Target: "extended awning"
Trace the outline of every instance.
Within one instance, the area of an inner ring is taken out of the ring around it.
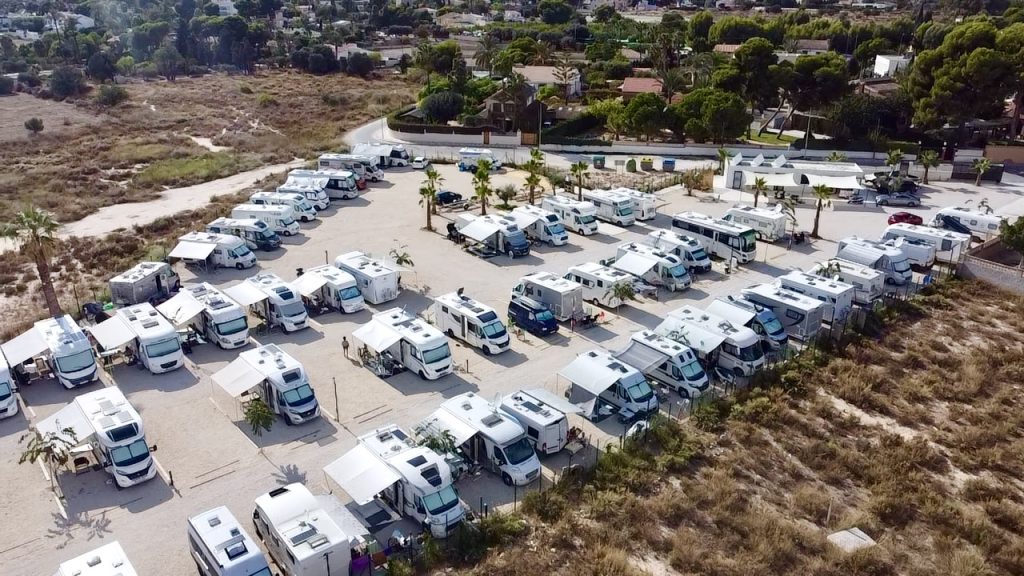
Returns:
[[[827,176],[804,174],[809,186],[823,185],[832,189],[853,190],[859,189],[865,187],[853,176]]]
[[[489,222],[481,220],[474,220],[466,226],[459,230],[461,234],[469,238],[478,242],[484,242],[499,232],[501,228],[499,225]]]
[[[114,350],[123,347],[135,337],[134,333],[128,325],[124,322],[120,316],[116,315],[97,325],[86,327],[86,329],[95,339],[99,345],[105,350]]]
[[[309,296],[317,292],[327,283],[327,279],[323,275],[314,273],[306,273],[290,283],[302,296]]]
[[[265,378],[262,374],[251,367],[247,361],[241,358],[237,358],[222,369],[212,375],[212,379],[216,383],[232,397],[237,397],[259,384]]]
[[[724,342],[725,337],[674,317],[668,317],[653,330],[659,334],[686,345],[695,350],[705,355],[714,351]]]
[[[401,335],[394,329],[379,322],[372,321],[365,324],[353,332],[353,337],[361,341],[376,352],[384,352],[401,339]]]
[[[13,367],[41,354],[48,349],[48,344],[40,333],[33,327],[24,333],[0,345],[0,347],[9,365]]]
[[[629,345],[621,351],[612,353],[615,358],[631,366],[641,372],[645,373],[654,367],[666,361],[670,356],[658,350],[635,341],[631,340]]]
[[[341,457],[323,468],[324,472],[352,497],[355,502],[360,505],[366,504],[373,500],[376,495],[395,483],[401,480],[401,476],[364,446],[359,444]]]
[[[204,305],[198,301],[188,292],[181,292],[170,299],[156,307],[159,312],[176,326],[185,325],[202,312]]]
[[[213,243],[203,243],[188,241],[180,241],[168,255],[169,257],[190,260],[205,260],[213,251],[216,245]]]
[[[63,431],[69,429],[74,432],[76,444],[85,440],[93,433],[93,429],[86,415],[82,410],[77,402],[73,401],[53,415],[36,423],[35,428],[42,435],[53,434],[64,437]]]
[[[243,281],[238,284],[224,289],[224,293],[236,302],[243,307],[247,307],[258,302],[260,302],[268,297],[262,290],[251,284]]]
[[[611,267],[635,276],[641,277],[646,274],[657,265],[657,260],[633,252],[629,252],[624,254],[613,263]]]
[[[452,436],[455,445],[459,446],[465,443],[477,433],[476,429],[462,421],[446,410],[440,408],[422,421],[419,426],[423,434],[428,435],[437,435],[447,432]]]
[[[754,185],[755,179],[760,178],[764,179],[766,186],[771,187],[791,187],[800,185],[794,173],[785,173],[777,174],[743,171],[743,181],[744,185],[749,187]]]
[[[582,413],[583,409],[579,406],[545,389],[531,389],[522,391],[526,394],[561,412],[565,414]]]
[[[537,215],[521,213],[521,212],[512,211],[512,212],[506,214],[506,216],[514,220],[520,229],[524,230],[534,225],[538,221],[542,219],[541,217]]]
[[[615,370],[603,370],[596,374],[593,368],[594,364],[581,355],[560,371],[559,375],[563,376],[576,386],[596,396],[600,395],[619,379]]]

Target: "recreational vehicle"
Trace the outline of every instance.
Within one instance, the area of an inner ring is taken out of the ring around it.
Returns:
[[[583,190],[583,198],[593,204],[596,209],[596,217],[600,220],[622,226],[631,226],[636,220],[633,209],[634,200],[631,196],[607,190]]]
[[[816,299],[774,284],[759,284],[743,289],[742,294],[745,299],[757,305],[771,310],[781,323],[788,334],[802,341],[806,341],[814,337],[818,332],[826,316],[826,307],[825,303]]]
[[[541,271],[531,273],[521,277],[518,283],[512,288],[512,297],[524,296],[546,305],[551,314],[559,321],[567,321],[581,317],[585,314],[583,302],[584,298],[583,288],[579,283],[560,277],[548,272]]]
[[[400,292],[400,269],[362,252],[354,251],[339,255],[335,260],[334,265],[338,268],[349,273],[355,278],[357,285],[365,300],[372,304],[381,304],[397,298]]]
[[[213,381],[219,384],[232,396],[240,396],[254,388],[259,397],[274,414],[282,416],[287,426],[307,423],[319,417],[321,409],[302,364],[274,344],[267,344],[240,353],[237,358],[212,376]]]
[[[206,231],[210,233],[218,233],[234,235],[242,239],[250,249],[259,249],[267,251],[275,250],[281,246],[281,240],[277,233],[261,220],[250,218],[240,219],[221,217],[208,224]]]
[[[742,296],[738,297],[730,295],[723,299],[716,299],[706,306],[707,311],[723,318],[735,325],[741,325],[751,329],[757,334],[768,349],[777,351],[785,349],[788,344],[788,336],[779,319],[771,309],[751,301]]]
[[[976,210],[964,207],[947,207],[939,210],[931,222],[931,226],[942,228],[950,228],[957,232],[968,233],[979,239],[984,240],[1000,234],[1000,226],[1005,217],[983,210]]]
[[[614,357],[673,389],[681,396],[691,398],[699,397],[708,389],[710,382],[708,376],[693,351],[689,347],[648,330],[643,330],[632,334],[629,342],[625,348],[612,354]]]
[[[672,229],[682,234],[692,235],[699,239],[707,252],[728,261],[734,258],[741,264],[752,261],[756,255],[756,236],[754,230],[747,226],[711,217],[703,214],[692,212],[682,212],[674,216],[672,222]]]
[[[737,376],[751,376],[764,365],[764,354],[758,335],[745,326],[734,324],[720,316],[686,305],[669,313],[667,318],[653,330],[658,334],[664,336],[688,346],[698,353],[698,357],[705,361],[707,367],[716,364],[722,369],[731,371]]]
[[[253,267],[257,261],[255,254],[251,251],[246,241],[237,236],[229,234],[208,232],[191,232],[180,237],[178,243],[168,256],[172,258],[180,258],[188,262],[199,262],[208,268],[228,267],[240,270]]]
[[[344,154],[323,154],[318,159],[318,168],[322,170],[326,169],[341,170],[345,170],[353,172],[360,177],[368,181],[377,182],[384,179],[384,173],[376,164],[376,160],[363,156]]]
[[[501,254],[506,254],[510,259],[519,256],[527,256],[530,252],[529,243],[524,233],[518,226],[515,219],[505,217],[498,215],[489,215],[481,216],[464,213],[458,215],[455,220],[455,225],[459,232],[467,238],[484,246],[487,250]]]
[[[885,284],[904,285],[912,280],[912,273],[909,261],[904,253],[899,249],[854,236],[845,238],[839,241],[836,254],[837,258],[852,262],[872,268],[885,274]]]
[[[184,366],[184,356],[178,334],[174,326],[150,304],[143,303],[124,308],[117,309],[112,317],[87,329],[102,349],[107,350],[127,348],[136,359],[153,374],[166,373]]]
[[[377,143],[358,143],[352,149],[352,154],[374,158],[379,166],[383,168],[390,167],[402,167],[409,166],[411,161],[408,153],[403,145],[393,145]]]
[[[568,235],[559,217],[555,212],[532,205],[525,205],[514,208],[512,212],[505,214],[505,216],[514,220],[527,237],[533,240],[546,243],[551,246],[560,246],[568,243]]]
[[[193,286],[185,287],[178,295],[157,307],[158,311],[177,326],[190,325],[199,333],[222,349],[232,349],[244,346],[248,343],[248,320],[244,309],[213,286],[207,283],[203,283]]]
[[[19,410],[19,406],[18,399],[16,395],[17,388],[12,377],[12,373],[3,354],[0,352],[0,420],[17,414]]]
[[[617,257],[611,267],[632,275],[652,285],[664,287],[673,292],[687,289],[692,283],[692,279],[686,267],[677,256],[644,244],[628,243],[619,246],[617,250]]]
[[[88,337],[69,315],[65,315],[38,321],[27,331],[0,346],[7,361],[14,370],[23,374],[30,371],[41,373],[41,366],[38,361],[34,364],[24,364],[30,359],[41,358],[55,378],[67,389],[83,386],[98,379],[98,373],[93,349]]]
[[[633,287],[633,277],[625,272],[591,262],[570,267],[564,278],[582,286],[583,299],[612,308],[620,307],[624,302],[615,292],[617,286],[626,285]]]
[[[500,405],[501,410],[516,420],[526,431],[528,439],[536,451],[542,455],[554,454],[562,450],[568,442],[568,432],[569,428],[567,415],[583,412],[579,407],[544,389],[521,390],[502,398]]]
[[[559,332],[557,321],[547,305],[525,296],[513,295],[508,306],[508,325],[521,328],[532,334],[542,337]]]
[[[313,214],[326,209],[330,206],[330,200],[326,189],[328,182],[327,178],[319,179],[306,179],[300,182],[290,179],[280,186],[273,192],[267,193],[284,195],[291,197],[297,195],[302,197],[304,203],[308,204]],[[301,211],[297,209],[297,214],[311,211],[302,205]]]
[[[458,166],[460,171],[476,171],[479,160],[487,160],[490,164],[490,170],[498,170],[502,167],[502,163],[496,159],[492,151],[488,149],[463,148],[459,150],[459,159]]]
[[[333,265],[323,265],[312,268],[306,269],[302,275],[291,283],[302,296],[324,302],[332,309],[345,313],[353,313],[365,308],[365,301],[357,285],[354,277],[347,272]]]
[[[782,287],[818,300],[824,303],[823,320],[828,323],[844,321],[852,309],[855,290],[854,286],[839,280],[827,278],[799,271],[793,271],[778,278],[777,282]]]
[[[286,236],[291,236],[300,232],[299,224],[295,220],[295,214],[292,207],[279,204],[271,205],[265,204],[259,205],[250,203],[239,205],[232,209],[231,218],[236,219],[254,219],[262,222],[276,233]]]
[[[113,541],[60,564],[55,576],[139,576],[118,541]]]
[[[657,215],[657,198],[654,194],[642,192],[636,189],[624,188],[615,188],[608,191],[630,197],[633,201],[633,212],[636,220],[641,221],[653,220]]]
[[[926,242],[935,247],[935,259],[942,262],[953,263],[957,262],[965,256],[971,242],[971,235],[925,226],[921,226],[904,223],[897,223],[888,226],[881,236],[880,241],[894,240],[898,238],[906,238]]]
[[[162,301],[168,298],[180,288],[180,279],[178,275],[169,264],[162,262],[141,262],[129,270],[111,278],[109,284],[111,300],[115,306],[126,306],[146,302],[154,303]]]
[[[577,398],[586,400],[588,406],[584,411],[590,418],[601,413],[600,403],[607,403],[617,408],[624,419],[656,413],[659,407],[658,398],[642,373],[633,367],[617,359],[605,350],[596,349],[580,354],[558,373],[571,383],[570,398]]]
[[[420,318],[414,316],[402,309],[397,307],[373,315],[370,321],[353,332],[353,336],[378,353],[390,355],[393,360],[406,369],[418,375],[423,379],[435,380],[453,372],[453,362],[447,338],[441,331]]]
[[[188,518],[187,534],[191,555],[201,576],[272,576],[266,557],[255,542],[224,505]]]
[[[935,263],[936,251],[935,246],[926,241],[912,238],[902,237],[879,241],[880,244],[896,248],[903,252],[906,256],[911,266],[916,267],[921,270],[925,270],[931,267]]]
[[[667,230],[656,230],[649,233],[643,240],[647,244],[678,257],[691,273],[698,273],[711,271],[712,263],[701,243],[694,237]]]
[[[838,259],[834,259],[827,261],[819,262],[809,269],[808,273],[841,281],[854,286],[853,303],[860,305],[869,306],[883,295],[885,283],[885,275],[877,270],[849,261]]]
[[[310,222],[317,219],[317,210],[313,206],[306,198],[304,193],[290,193],[261,191],[253,193],[250,197],[250,203],[255,205],[272,206],[286,206],[291,208],[294,213],[293,217],[305,222]]]
[[[781,203],[773,209],[756,207],[740,204],[728,210],[722,219],[733,222],[739,225],[750,227],[754,230],[757,239],[769,242],[774,242],[786,236],[786,228],[790,217],[783,213]]]
[[[435,297],[433,308],[436,326],[450,337],[457,338],[472,346],[482,349],[486,355],[497,354],[510,349],[510,338],[505,326],[493,308],[465,296],[461,290]]]
[[[281,327],[284,332],[294,332],[308,327],[308,314],[300,296],[292,286],[273,273],[263,272],[225,289],[224,292],[238,304],[251,310],[256,316],[265,320],[270,327]]]
[[[286,184],[295,184],[316,183],[309,185],[318,186],[322,183],[322,187],[328,198],[332,200],[337,199],[350,199],[359,197],[360,180],[353,171],[341,170],[314,170],[298,169],[290,171]]]
[[[598,227],[596,215],[597,209],[592,203],[585,201],[580,201],[563,196],[552,195],[544,197],[541,204],[542,208],[555,213],[561,220],[564,226],[570,230],[584,236],[597,233]]]

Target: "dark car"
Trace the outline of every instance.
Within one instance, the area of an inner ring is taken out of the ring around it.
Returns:
[[[463,201],[463,197],[460,194],[445,190],[437,193],[436,196],[437,204],[442,206],[459,203]]]
[[[908,212],[898,212],[889,216],[888,220],[888,224],[905,223],[915,225],[923,225],[923,219],[918,215]]]

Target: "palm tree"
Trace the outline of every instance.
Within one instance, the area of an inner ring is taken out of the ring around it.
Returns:
[[[480,201],[481,207],[481,215],[486,215],[488,199],[493,192],[490,185],[490,175],[491,163],[485,159],[478,160],[477,168],[473,177],[473,184],[476,198]]]
[[[433,50],[431,45],[424,41],[418,45],[413,58],[415,65],[423,70],[426,74],[426,86],[430,86],[430,74],[434,72],[433,59]]]
[[[403,245],[393,248],[389,251],[389,259],[398,266],[405,267],[414,267],[415,265],[410,254],[406,251],[407,245]]]
[[[843,162],[847,161],[847,157],[843,152],[833,151],[824,159],[828,162]]]
[[[445,430],[439,433],[427,435],[422,438],[419,444],[428,448],[439,454],[443,455],[456,452],[457,446],[455,439],[451,432]]]
[[[754,193],[754,207],[756,208],[758,204],[759,197],[767,190],[767,184],[765,179],[761,177],[757,177],[754,181],[752,188]]]
[[[816,274],[827,278],[832,278],[841,274],[842,270],[840,263],[837,259],[831,259],[823,263],[819,263]]]
[[[814,238],[820,238],[819,233],[819,222],[821,209],[825,206],[830,205],[831,189],[827,186],[823,184],[819,184],[812,188],[813,194],[816,199],[815,215],[813,229],[810,235]]]
[[[274,422],[274,414],[263,400],[257,396],[245,404],[244,411],[244,419],[250,425],[253,435],[261,438],[263,431],[270,431]]]
[[[972,170],[977,174],[975,185],[977,186],[981,186],[981,180],[984,174],[990,170],[992,166],[991,160],[987,158],[979,158],[973,161]]]
[[[486,34],[483,38],[479,47],[475,54],[474,61],[477,67],[491,72],[493,61],[498,51],[498,44],[492,35]]]
[[[673,95],[683,90],[686,85],[686,81],[682,72],[678,69],[673,68],[664,70],[659,73],[659,78],[662,88],[662,94],[666,102],[670,103]]]
[[[615,307],[617,308],[627,301],[636,300],[635,289],[631,282],[624,282],[615,284],[609,288],[607,294],[609,301],[616,301],[618,302]]]
[[[563,95],[567,103],[571,97],[570,86],[572,82],[575,70],[567,59],[563,57],[558,62],[554,70],[554,77],[558,84],[563,87]]]
[[[551,63],[553,58],[553,52],[552,47],[549,43],[539,40],[537,40],[535,44],[533,56],[531,60],[534,65],[547,65]]]
[[[724,148],[720,148],[717,150],[719,165],[718,171],[720,175],[724,175],[725,168],[726,162],[729,157],[729,152]]]
[[[708,83],[715,68],[715,63],[713,54],[709,52],[693,53],[687,57],[683,66],[683,70],[689,73],[691,77],[691,86],[694,88],[702,87]]]
[[[426,205],[426,229],[433,232],[432,221],[432,215],[436,209],[436,196],[439,191],[439,184],[444,180],[436,170],[431,166],[425,171],[426,180],[419,190],[420,198],[420,205]]]
[[[583,201],[582,195],[583,185],[584,180],[588,175],[589,166],[587,162],[583,161],[579,161],[572,164],[570,168],[571,173],[576,179],[577,185],[578,201]]]
[[[70,450],[79,444],[74,428],[62,428],[57,432],[48,432],[42,435],[37,429],[33,428],[19,439],[19,443],[23,442],[25,438],[30,437],[26,448],[19,457],[18,464],[41,461],[46,465],[50,473],[51,489],[55,488],[55,470],[62,466],[66,465],[70,458]]]
[[[507,95],[513,104],[514,108],[513,119],[513,130],[518,129],[519,119],[520,113],[525,105],[526,98],[528,97],[528,85],[524,76],[521,74],[513,72],[506,77],[504,81],[504,88]]]
[[[923,183],[928,185],[928,177],[930,168],[938,167],[940,160],[937,151],[933,150],[923,150],[918,157],[918,161],[924,169]]]
[[[530,159],[524,164],[524,168],[528,171],[528,175],[525,180],[525,187],[528,192],[528,200],[529,204],[534,204],[536,190],[541,187],[541,177],[540,173],[543,168],[543,155],[538,148],[532,148],[530,152]]]
[[[57,241],[55,236],[60,224],[53,218],[51,213],[30,206],[16,214],[14,222],[0,225],[0,237],[15,240],[21,240],[33,258],[41,284],[46,305],[51,316],[56,317],[63,314],[51,277],[50,262]]]
[[[898,169],[903,160],[904,156],[901,149],[891,149],[887,154],[886,165],[893,169],[893,170]]]

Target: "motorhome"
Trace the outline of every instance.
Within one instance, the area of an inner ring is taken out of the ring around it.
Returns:
[[[30,372],[41,374],[44,363],[61,385],[68,389],[86,385],[98,379],[98,371],[93,349],[88,337],[71,316],[65,315],[38,321],[27,331],[0,346],[5,357],[12,369],[21,374],[26,375]],[[25,362],[34,358],[38,359],[34,364]]]
[[[352,154],[375,158],[379,166],[384,167],[402,167],[409,166],[411,162],[410,156],[403,145],[395,145],[376,143],[357,143],[352,149]]]
[[[254,218],[237,219],[233,218],[222,217],[208,223],[206,231],[210,233],[220,233],[233,235],[242,239],[250,249],[259,249],[267,251],[275,250],[281,246],[281,240],[275,231],[262,221]]]
[[[926,242],[935,247],[935,260],[948,263],[956,263],[965,257],[971,242],[971,235],[927,226],[921,226],[905,223],[898,223],[887,226],[879,241],[894,240],[901,237]]]
[[[633,212],[636,220],[641,221],[653,220],[657,215],[657,198],[654,194],[642,192],[636,189],[624,188],[615,188],[608,191],[630,197],[633,201]]]
[[[854,236],[841,239],[838,243],[836,256],[840,259],[852,262],[875,269],[885,274],[885,284],[904,285],[910,282],[913,276],[909,261],[904,253],[899,249]]]
[[[584,236],[598,233],[598,224],[596,216],[597,210],[592,203],[585,201],[580,201],[563,196],[552,195],[544,197],[541,204],[542,208],[555,213],[561,220],[565,228]]]
[[[655,328],[654,332],[688,346],[697,352],[699,357],[709,366],[715,365],[738,376],[753,376],[764,364],[764,352],[758,336],[753,330],[742,325],[734,324],[722,317],[699,309],[692,306],[686,305],[668,313],[667,318]]]
[[[343,170],[334,170],[330,169],[318,170],[297,169],[290,172],[285,184],[303,184],[323,189],[329,199],[350,199],[359,197],[359,190],[365,187],[365,181],[360,188],[360,180],[354,172]]]
[[[543,337],[558,332],[558,325],[556,319],[545,304],[524,296],[512,296],[508,306],[508,324],[522,329],[532,334]]]
[[[357,285],[365,300],[372,304],[380,304],[396,299],[400,292],[400,274],[401,270],[397,267],[359,251],[354,251],[339,255],[335,260],[334,265],[340,269],[349,273],[355,278]]]
[[[483,398],[471,392],[467,392],[444,401],[438,409],[420,423],[417,428],[422,437],[439,436],[447,432],[468,458],[500,476],[506,485],[526,485],[536,480],[541,471],[539,459],[524,429],[519,423]]]
[[[630,226],[635,223],[636,218],[633,209],[634,202],[631,196],[607,190],[584,190],[582,195],[585,200],[593,204],[596,209],[596,217],[600,220],[622,226]]]
[[[273,576],[267,560],[260,548],[226,507],[221,506],[188,518],[187,534],[191,555],[201,576]]]
[[[60,564],[55,576],[140,576],[133,566],[118,541],[113,541]]]
[[[465,148],[459,149],[459,159],[458,166],[460,171],[476,171],[479,160],[485,160],[490,163],[490,170],[498,170],[502,167],[502,163],[495,157],[491,150],[487,149]]]
[[[639,370],[617,359],[607,351],[600,349],[595,349],[580,354],[565,367],[560,370],[558,374],[570,382],[569,396],[571,401],[584,404],[584,414],[591,418],[603,413],[601,403],[610,404],[619,410],[620,415],[627,419],[657,413],[659,406],[659,400],[645,377]]]
[[[742,296],[729,295],[724,299],[718,298],[709,303],[706,309],[709,313],[722,317],[734,325],[741,325],[751,329],[759,336],[762,342],[769,349],[775,351],[784,350],[788,345],[788,335],[775,313],[769,308],[751,301]]]
[[[180,288],[180,279],[178,275],[170,265],[164,262],[141,262],[130,269],[110,279],[109,284],[111,300],[115,306],[124,306],[146,302],[154,303],[162,301],[168,298]]]
[[[322,265],[304,270],[303,274],[291,283],[302,296],[325,302],[332,309],[345,313],[354,313],[365,308],[365,301],[357,285],[355,278],[347,272],[333,265]]]
[[[512,297],[524,296],[546,305],[551,314],[559,321],[567,321],[582,317],[585,312],[583,303],[584,299],[583,287],[579,283],[560,277],[548,272],[541,271],[530,273],[520,278],[519,282],[512,288]]]
[[[902,237],[879,241],[880,244],[897,248],[905,254],[911,266],[916,267],[921,270],[925,270],[929,268],[934,264],[936,256],[936,250],[934,245],[926,241],[912,238]]]
[[[644,244],[632,243],[621,244],[617,249],[617,257],[611,267],[632,275],[652,285],[663,287],[673,292],[684,290],[692,284],[692,279],[686,267],[678,256]]]
[[[752,261],[756,255],[756,235],[754,230],[747,226],[715,218],[695,212],[683,212],[673,216],[672,225],[673,230],[682,234],[692,235],[699,239],[707,252],[727,261],[735,258],[738,263],[746,263]]]
[[[968,233],[981,240],[986,240],[999,234],[1001,224],[1006,218],[1003,216],[983,210],[977,210],[964,207],[947,207],[939,210],[930,223],[934,227],[951,229],[957,232]]]
[[[49,417],[36,423],[35,428],[43,436],[51,434],[62,439],[68,444],[76,466],[94,463],[113,476],[115,486],[119,489],[140,484],[155,477],[157,469],[146,440],[144,426],[140,416],[118,387],[106,387],[77,396],[72,402]],[[71,432],[72,436],[68,438],[66,432]]]
[[[286,332],[292,332],[307,328],[308,314],[300,296],[294,287],[271,272],[263,272],[225,289],[224,292],[238,304],[250,310],[258,317],[266,321],[269,327],[279,327]]]
[[[375,182],[383,180],[384,174],[382,170],[376,165],[376,161],[367,157],[347,154],[331,154],[319,155],[317,167],[322,170],[326,169],[351,171],[361,178],[368,181]]]
[[[270,205],[264,205],[250,204],[240,204],[231,210],[231,219],[242,219],[251,218],[262,222],[276,233],[286,236],[291,236],[300,232],[299,224],[295,221],[295,214],[292,207],[280,204]]]
[[[459,291],[441,295],[434,299],[433,311],[436,327],[450,337],[457,338],[472,346],[479,348],[489,355],[504,352],[510,348],[510,340],[509,333],[494,309],[463,294],[461,288]]]
[[[250,194],[250,203],[255,205],[274,206],[286,206],[291,208],[294,213],[293,217],[305,222],[310,222],[317,219],[317,210],[313,206],[306,198],[304,193],[290,193],[262,191]]]
[[[551,246],[560,246],[568,243],[568,235],[559,217],[555,212],[532,205],[518,206],[505,216],[514,220],[527,237],[538,242],[543,242]]]
[[[678,257],[691,273],[699,273],[711,271],[712,263],[701,243],[695,237],[681,234],[668,230],[654,230],[643,238],[643,242],[662,251],[673,254]]]
[[[223,349],[233,349],[245,346],[248,342],[248,320],[244,309],[216,288],[206,282],[197,285],[185,287],[178,295],[157,307],[158,311],[176,326],[190,326],[207,339]]]
[[[153,374],[165,373],[181,368],[184,364],[184,356],[179,336],[174,326],[149,303],[143,303],[124,308],[116,309],[114,314],[106,320],[96,325],[86,328],[103,350],[113,350],[125,348],[146,368]]]
[[[677,392],[681,396],[688,398],[697,398],[708,390],[710,382],[707,374],[692,349],[684,345],[648,330],[643,330],[632,334],[629,343],[621,350],[611,353],[615,358],[629,365],[648,376],[666,385]]]
[[[777,278],[777,283],[782,287],[818,300],[824,303],[823,318],[826,323],[841,322],[845,320],[852,309],[855,290],[854,286],[839,280],[819,276],[799,271],[793,271]]]
[[[877,270],[849,261],[838,259],[832,259],[827,261],[819,262],[807,270],[808,273],[841,281],[854,286],[853,303],[867,307],[883,296],[885,284],[885,275]]]
[[[758,284],[742,290],[743,297],[747,300],[772,311],[788,334],[801,341],[806,341],[814,337],[818,332],[827,316],[825,303],[809,296],[788,289],[775,284]]]
[[[259,397],[273,413],[282,417],[287,425],[298,425],[310,422],[320,416],[321,408],[309,381],[308,374],[301,363],[274,344],[266,344],[240,353],[237,358],[212,376],[212,380],[221,386],[231,396],[238,397],[253,389]]]
[[[778,204],[775,208],[766,208],[754,207],[742,204],[738,204],[726,211],[722,219],[752,228],[756,234],[757,239],[769,242],[774,242],[786,236],[786,228],[790,220],[789,216],[782,212],[782,205]]]
[[[200,263],[204,268],[211,269],[223,267],[241,270],[255,266],[257,259],[254,253],[250,249],[247,242],[238,236],[223,233],[205,232],[191,232],[179,237],[178,245],[167,255],[171,258],[179,258],[189,263]]]
[[[519,256],[527,256],[530,252],[529,242],[524,233],[518,226],[515,219],[505,217],[498,215],[488,215],[482,216],[465,213],[456,216],[455,223],[456,228],[464,237],[480,244],[489,251],[507,255],[510,259]]]
[[[521,390],[503,397],[500,403],[500,409],[513,418],[525,429],[528,439],[538,453],[542,455],[554,454],[562,450],[569,440],[569,427],[567,415],[581,413],[583,409],[544,389],[534,389],[532,390]]]
[[[358,437],[358,445],[324,468],[325,473],[347,492],[358,506],[367,506],[377,498],[402,516],[412,519],[429,530],[432,537],[446,538],[466,516],[454,485],[451,467],[444,457],[425,446],[420,445],[398,425],[389,424]]]
[[[632,287],[634,279],[631,275],[623,271],[607,267],[597,263],[589,262],[570,267],[564,278],[582,286],[583,299],[598,304],[613,308],[621,306],[624,302],[622,298],[615,293],[616,287],[626,285]]]
[[[273,193],[292,196],[299,195],[303,197],[304,201],[310,205],[314,213],[327,209],[330,205],[330,199],[327,192],[327,186],[329,179],[325,177],[317,179],[305,179],[298,181],[290,178],[283,184],[277,187]]]
[[[19,411],[19,405],[16,393],[17,389],[16,385],[12,377],[12,373],[3,354],[0,352],[0,419],[2,419],[16,415]]]
[[[453,362],[447,337],[439,330],[422,319],[412,315],[404,310],[396,307],[373,315],[370,321],[353,332],[353,336],[379,354],[388,354],[401,366],[425,379],[435,380],[453,372]]]

